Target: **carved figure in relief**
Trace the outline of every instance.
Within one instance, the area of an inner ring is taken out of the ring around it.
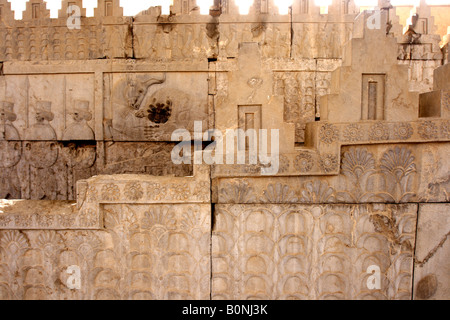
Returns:
[[[274,48],[278,48],[275,53],[276,57],[279,58],[285,58],[289,56],[289,51],[290,49],[288,43],[288,34],[279,29],[281,28],[276,27],[275,29],[274,44]]]
[[[184,57],[184,58],[188,58],[192,56],[193,52],[192,52],[194,44],[194,40],[193,27],[189,25],[188,24],[185,28],[185,38],[184,45],[182,49],[182,53]]]
[[[17,115],[13,112],[14,104],[9,102],[3,101],[0,105],[0,141],[4,140],[9,141],[13,141],[20,140],[19,134],[17,130],[12,123],[17,119]]]
[[[54,119],[54,115],[51,109],[51,102],[45,101],[40,101],[36,103],[35,112],[35,117],[36,123],[26,130],[25,135],[25,140],[31,141],[25,144],[24,153],[25,157],[30,169],[29,186],[30,198],[38,200],[55,200],[57,193],[57,179],[54,171],[52,167],[56,162],[58,158],[58,148],[55,142],[57,138],[55,131],[49,123]]]
[[[331,36],[331,38],[335,36],[334,34],[331,34],[327,32],[327,24],[319,24],[318,27],[318,31],[316,36],[317,38],[316,40],[318,44],[318,57],[320,58],[324,58],[328,57],[328,45]]]
[[[264,57],[272,57],[273,55],[274,48],[273,45],[273,30],[271,26],[269,25],[267,25],[265,30],[262,41],[262,53]]]
[[[87,122],[92,120],[92,114],[89,109],[89,101],[77,101],[72,113],[73,119],[75,122],[66,129],[63,135],[63,140],[94,140],[94,133],[92,129]]]
[[[150,87],[154,85],[164,83],[165,81],[165,73],[163,78],[151,78],[147,80],[142,81],[137,79],[131,75],[127,76],[127,80],[124,94],[126,101],[128,109],[129,108],[136,111],[140,110],[142,106],[142,102],[143,102]]]
[[[20,181],[15,167],[20,161],[22,153],[22,147],[19,134],[16,128],[12,124],[16,119],[17,117],[13,110],[14,104],[7,102],[2,102],[0,105],[0,168],[0,199],[6,199],[10,198],[17,199],[21,198],[21,190]]]
[[[316,47],[313,38],[315,33],[312,26],[308,24],[303,24],[303,31],[301,41],[299,41],[300,45],[299,46],[299,51],[302,58],[310,58],[315,57]]]
[[[54,129],[49,123],[54,119],[54,115],[51,110],[51,102],[45,101],[40,101],[36,103],[35,113],[35,117],[36,123],[27,130],[25,134],[25,140],[44,140],[49,141],[56,140],[56,134]]]
[[[180,32],[175,29],[171,34],[172,38],[171,39],[172,44],[171,53],[171,58],[174,60],[182,60],[183,58],[182,48],[183,46],[183,38]]]
[[[230,25],[228,34],[229,38],[226,47],[226,52],[228,57],[235,57],[237,54],[238,42],[236,38],[237,38],[237,33],[236,26],[234,25]]]

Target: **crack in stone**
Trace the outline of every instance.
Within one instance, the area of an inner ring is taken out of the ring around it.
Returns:
[[[434,247],[422,261],[418,260],[416,256],[415,259],[416,263],[419,267],[423,267],[436,253],[439,249],[443,247],[443,246],[450,234],[450,232],[448,232],[441,240],[438,245]]]

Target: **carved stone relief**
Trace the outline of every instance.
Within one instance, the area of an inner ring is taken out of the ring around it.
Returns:
[[[340,162],[335,154],[324,154],[318,158],[315,154],[305,151],[298,154],[293,162],[294,169],[301,173],[301,177],[277,177],[277,184],[290,186],[291,200],[296,199],[295,203],[407,203],[419,201],[428,202],[443,202],[448,201],[449,177],[444,159],[449,150],[443,145],[399,145],[359,146],[342,147]],[[278,193],[275,198],[285,199],[285,192],[283,188],[275,188],[272,180],[262,177],[251,178],[247,176],[238,179],[234,178],[219,178],[217,186],[218,190],[218,204],[234,203],[253,204],[266,203],[266,194]],[[336,175],[317,177],[311,177],[311,173],[318,169],[324,172],[340,172]]]
[[[417,205],[306,205],[217,205],[215,214],[216,222],[213,232],[212,283],[212,299],[263,299],[267,300],[276,299],[322,300],[331,299],[411,299],[412,270],[417,216]],[[381,289],[371,290],[367,287],[368,267],[377,265],[381,271]],[[279,188],[288,196],[287,192],[280,186]]]
[[[209,260],[210,234],[209,206],[189,205],[175,207],[169,206],[151,206],[109,205],[104,207],[104,218],[105,230],[91,231],[24,231],[8,230],[0,231],[0,297],[7,300],[54,299],[60,300],[71,299],[107,300],[188,299],[207,299],[209,295],[210,264]],[[71,290],[67,271],[70,266],[79,266],[81,274],[80,290]]]
[[[4,90],[7,109],[9,108],[10,119],[5,122],[5,129],[12,140],[17,140],[16,136],[20,136],[21,140],[38,141],[73,140],[94,140],[95,136],[93,130],[95,126],[94,105],[94,78],[92,74],[69,74],[65,75],[51,74],[43,74],[41,75],[16,75],[6,76],[4,82],[0,86],[1,90]],[[11,121],[12,112],[15,114],[15,120]],[[12,133],[14,125],[17,132]]]
[[[194,121],[203,121],[205,131],[207,127],[208,111],[207,99],[202,93],[207,92],[207,74],[201,74],[157,74],[151,75],[129,74],[115,74],[111,76],[107,75],[106,85],[110,87],[107,91],[111,93],[110,105],[105,105],[105,117],[111,121],[105,123],[105,131],[112,136],[107,138],[117,141],[171,141],[171,136],[174,131],[183,128],[192,132],[194,128]],[[193,85],[186,86],[187,82]]]

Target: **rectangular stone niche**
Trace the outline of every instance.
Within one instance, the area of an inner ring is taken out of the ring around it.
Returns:
[[[363,74],[362,99],[362,120],[384,120],[385,88],[385,74]]]

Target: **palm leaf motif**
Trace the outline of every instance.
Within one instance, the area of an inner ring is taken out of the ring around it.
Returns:
[[[329,186],[327,182],[322,182],[317,180],[315,181],[308,182],[304,184],[304,189],[301,193],[301,203],[308,203],[312,204],[317,203],[332,203],[336,201],[335,194],[335,190]]]
[[[349,181],[351,186],[350,192],[342,192],[339,196],[350,201],[358,201],[365,200],[374,195],[368,191],[369,179],[376,171],[375,168],[375,161],[372,153],[368,152],[368,150],[364,148],[350,148],[350,150],[344,153],[341,168],[343,173]]]
[[[351,148],[349,152],[345,152],[342,163],[342,169],[344,174],[349,177],[354,179],[359,180],[365,176],[368,173],[375,171],[375,161],[372,154],[367,151],[367,149],[359,148]]]
[[[255,197],[253,188],[250,187],[248,181],[238,181],[240,182],[235,182],[228,185],[224,188],[220,189],[219,194],[220,201],[224,203],[231,203],[242,204],[255,202],[256,198]]]
[[[283,185],[280,183],[274,184],[269,184],[266,190],[263,193],[265,197],[260,200],[265,203],[294,203],[298,202],[298,198],[293,190],[291,192],[289,185]]]
[[[394,201],[399,202],[405,200],[413,195],[410,191],[410,179],[413,173],[416,173],[415,157],[413,156],[411,151],[406,148],[397,147],[388,151],[382,156],[380,167],[381,171],[385,176],[389,182],[393,182],[394,185],[391,189],[392,192],[390,196]]]

